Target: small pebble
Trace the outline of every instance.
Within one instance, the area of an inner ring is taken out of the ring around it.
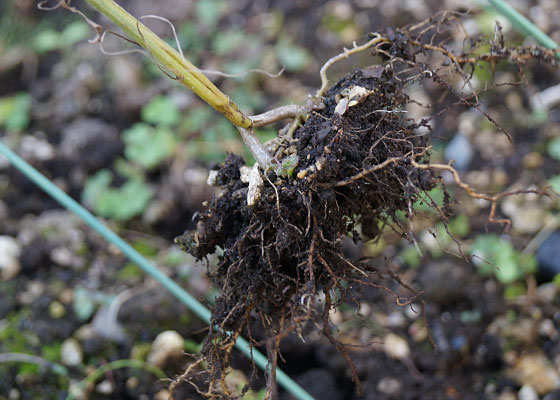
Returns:
[[[539,397],[535,389],[530,385],[523,385],[519,391],[518,396],[518,400],[539,400]]]
[[[131,377],[127,379],[125,384],[127,388],[128,389],[133,390],[138,387],[139,383],[140,383],[138,378],[136,377]]]
[[[559,331],[555,328],[554,323],[551,319],[545,319],[540,322],[538,327],[538,331],[541,336],[547,337],[552,340],[557,340],[559,336]]]
[[[506,388],[497,398],[497,400],[517,400],[517,396],[508,388]]]
[[[449,161],[453,160],[455,168],[459,170],[465,170],[469,165],[471,161],[473,156],[473,152],[472,147],[468,139],[462,134],[458,134],[450,141],[445,150],[445,156],[448,162]]]
[[[183,353],[184,343],[183,337],[175,331],[169,330],[171,331],[165,331],[159,334],[154,341],[147,359],[149,363],[151,363],[161,367],[164,366],[168,359],[179,356]]]
[[[395,311],[390,313],[387,317],[386,325],[389,327],[394,328],[401,327],[405,325],[407,321],[406,320],[402,313],[398,311]]]
[[[16,276],[21,269],[19,258],[21,252],[21,248],[18,242],[15,238],[8,236],[0,236],[0,281],[6,281]]]
[[[74,291],[68,287],[60,292],[59,298],[60,302],[64,304],[68,304],[72,303],[74,296]]]
[[[169,391],[165,389],[163,389],[161,390],[155,394],[153,399],[156,400],[167,400],[171,399],[171,397]]]
[[[402,390],[402,383],[398,379],[390,377],[386,377],[381,379],[377,385],[376,389],[380,393],[390,397],[398,397]]]
[[[424,340],[428,339],[428,331],[425,326],[421,325],[423,324],[413,323],[415,324],[410,325],[408,331],[414,342],[417,343],[423,342]]]
[[[391,333],[386,335],[384,339],[384,349],[386,353],[390,358],[399,359],[403,359],[409,357],[410,353],[410,348],[406,339],[402,338],[395,334]]]
[[[526,168],[530,169],[534,169],[538,168],[542,165],[543,161],[543,156],[536,152],[530,152],[523,157],[522,161],[522,165]]]
[[[421,308],[418,304],[414,303],[413,303],[406,307],[405,308],[405,313],[408,318],[412,320],[415,320],[421,316]]]
[[[64,305],[58,301],[54,301],[50,303],[48,310],[50,316],[54,319],[59,319],[63,317],[66,313],[66,311]]]
[[[542,353],[530,353],[519,357],[518,361],[511,370],[511,376],[523,385],[529,385],[536,389],[538,394],[543,395],[547,393],[560,388],[560,377],[551,361]]]
[[[61,356],[60,354],[62,364],[66,365],[71,367],[80,365],[83,360],[83,354],[82,349],[80,345],[76,339],[70,338],[64,341],[61,348]]]
[[[15,388],[11,388],[9,392],[8,397],[9,400],[18,400],[21,398],[21,394],[19,390]]]
[[[105,395],[110,395],[113,393],[114,389],[113,384],[108,380],[104,380],[97,385],[95,389],[98,393]]]
[[[540,299],[544,302],[552,304],[554,302],[559,291],[558,285],[552,282],[548,282],[541,285],[537,288],[537,294]]]
[[[22,140],[20,146],[20,153],[22,157],[26,159],[41,160],[43,161],[52,159],[55,156],[56,152],[54,148],[48,141],[40,139],[32,135],[25,135]]]

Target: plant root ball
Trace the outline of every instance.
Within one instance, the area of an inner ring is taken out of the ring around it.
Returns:
[[[360,238],[357,227],[361,223],[361,234],[367,240],[379,235],[381,226],[391,220],[396,221],[396,211],[404,211],[408,217],[411,204],[417,200],[420,192],[433,188],[437,181],[430,170],[419,170],[412,167],[411,158],[420,164],[428,161],[425,136],[414,135],[418,125],[407,119],[402,110],[409,100],[398,79],[394,78],[390,69],[359,70],[345,77],[326,93],[322,112],[309,115],[305,123],[290,137],[286,134],[280,136],[275,157],[280,160],[290,159],[292,172],[284,174],[279,167],[274,171],[260,171],[262,177],[258,199],[253,196],[250,207],[247,200],[251,184],[248,180],[248,170],[240,156],[230,155],[213,176],[213,181],[224,190],[212,200],[207,211],[199,215],[196,232],[186,232],[178,241],[183,248],[200,260],[222,248],[218,265],[209,271],[211,279],[222,291],[213,310],[213,323],[227,330],[236,331],[247,323],[249,312],[263,313],[273,320],[283,317],[294,318],[307,312],[303,298],[340,285],[340,280],[356,277],[368,279],[375,269],[366,262],[347,260],[342,252],[341,238],[347,234],[357,242]]]

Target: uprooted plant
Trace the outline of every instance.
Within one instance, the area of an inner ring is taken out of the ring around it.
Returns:
[[[142,46],[169,76],[187,85],[236,125],[257,163],[247,167],[240,156],[230,155],[218,169],[210,173],[209,183],[223,188],[221,193],[212,199],[206,212],[197,216],[197,229],[176,239],[182,248],[201,260],[222,248],[217,265],[208,265],[208,275],[221,292],[212,311],[212,326],[201,355],[171,387],[185,381],[194,384],[201,394],[208,397],[232,397],[225,382],[235,341],[241,335],[247,335],[254,346],[265,346],[270,362],[267,387],[268,398],[277,398],[275,376],[280,340],[299,330],[306,321],[312,321],[346,358],[359,389],[357,373],[343,346],[332,333],[328,311],[351,299],[354,286],[367,286],[389,291],[401,305],[411,301],[419,294],[399,281],[399,277],[368,259],[349,259],[343,252],[341,241],[347,235],[355,241],[377,239],[386,225],[414,244],[412,221],[415,215],[414,202],[424,201],[434,208],[445,225],[449,219],[451,202],[440,174],[450,172],[457,185],[473,197],[490,203],[489,223],[509,224],[496,215],[496,204],[503,197],[519,193],[541,193],[528,190],[489,195],[479,193],[462,181],[452,165],[430,163],[431,122],[455,106],[476,108],[499,127],[480,105],[479,96],[493,86],[476,91],[471,82],[474,71],[484,63],[493,69],[502,61],[521,70],[529,60],[557,66],[554,52],[540,47],[506,47],[498,25],[493,41],[487,42],[464,33],[457,14],[442,13],[413,26],[371,34],[369,41],[330,59],[320,71],[322,86],[305,106],[288,105],[253,117],[246,116],[195,67],[123,10],[111,1],[87,0],[93,6],[114,19],[134,42]],[[417,121],[407,116],[406,106],[418,102],[407,94],[408,87],[429,83],[446,96],[441,105],[422,105],[433,111],[432,116]],[[333,63],[361,51],[371,52],[373,66],[350,73],[329,88],[327,70]],[[285,119],[293,119],[274,139],[262,146],[253,130]],[[395,280],[411,292],[409,298],[403,298],[382,282],[387,279]],[[426,192],[439,185],[446,192],[444,206],[438,206]],[[458,28],[465,39],[457,45],[452,34]],[[265,332],[263,341],[257,341],[252,333],[259,329]],[[75,11],[66,1],[59,0],[58,4]],[[396,217],[403,212],[408,224]]]

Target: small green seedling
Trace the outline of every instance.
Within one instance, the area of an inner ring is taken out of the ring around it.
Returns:
[[[282,160],[282,161],[275,169],[276,174],[280,177],[285,178],[291,178],[295,169],[297,166],[300,158],[296,155],[291,155]]]

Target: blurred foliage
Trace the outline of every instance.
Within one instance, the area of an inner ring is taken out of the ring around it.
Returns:
[[[47,344],[44,344],[41,349],[41,357],[51,362],[56,362],[60,361],[61,350],[62,344],[59,340],[55,342]]]
[[[223,0],[206,0],[204,1],[197,1],[195,4],[195,9],[196,19],[204,25],[209,28],[215,27],[226,10],[226,2]]]
[[[479,235],[476,239],[472,247],[473,261],[478,267],[480,273],[486,276],[493,274],[502,284],[510,284],[515,282],[536,271],[537,262],[534,256],[517,251],[510,242],[503,239],[494,234],[487,235]]]
[[[311,60],[311,56],[310,55],[305,48],[286,42],[279,42],[275,47],[275,49],[280,61],[288,71],[301,71],[308,65]]]
[[[560,175],[553,175],[548,181],[548,183],[554,191],[558,194],[560,194]]]
[[[169,158],[173,153],[176,145],[176,141],[174,135],[168,128],[161,126],[154,128],[152,126],[142,123],[137,123],[129,129],[123,131],[122,135],[125,145],[125,156],[131,161],[139,165],[148,170],[156,167],[163,161]]]
[[[74,313],[80,321],[86,321],[92,316],[96,309],[97,303],[90,292],[81,286],[77,286],[74,290],[73,301],[73,311]]]
[[[425,192],[422,199],[418,200],[413,204],[413,208],[418,212],[435,214],[437,213],[431,205],[433,201],[437,206],[443,206],[444,198],[444,193],[441,187],[437,186],[435,188],[427,192]]]
[[[548,143],[547,148],[548,154],[553,158],[560,161],[560,138],[554,138]]]
[[[0,98],[0,126],[10,131],[15,131],[19,132],[25,130],[29,124],[30,120],[31,96],[25,92],[21,92],[11,96]]]
[[[135,264],[129,261],[126,265],[117,272],[116,277],[120,280],[127,282],[135,282],[140,280],[144,275],[143,271]]]
[[[114,219],[118,221],[125,221],[142,213],[148,205],[154,193],[144,181],[137,179],[131,179],[127,181],[119,188],[112,188],[110,185],[113,179],[113,175],[108,169],[102,169],[86,181],[82,196],[82,202],[87,205],[93,208],[98,215]]]
[[[147,104],[141,109],[141,116],[144,121],[156,125],[164,125],[168,126],[177,125],[181,119],[181,115],[179,109],[171,99],[163,96],[156,96]]]
[[[58,31],[53,28],[47,28],[39,31],[31,40],[31,47],[39,54],[61,49],[82,41],[88,38],[91,34],[91,29],[84,21],[76,20],[69,23],[62,31]]]
[[[415,269],[420,267],[422,259],[421,255],[418,251],[414,246],[411,245],[406,247],[399,253],[399,257],[404,263],[410,267]]]

